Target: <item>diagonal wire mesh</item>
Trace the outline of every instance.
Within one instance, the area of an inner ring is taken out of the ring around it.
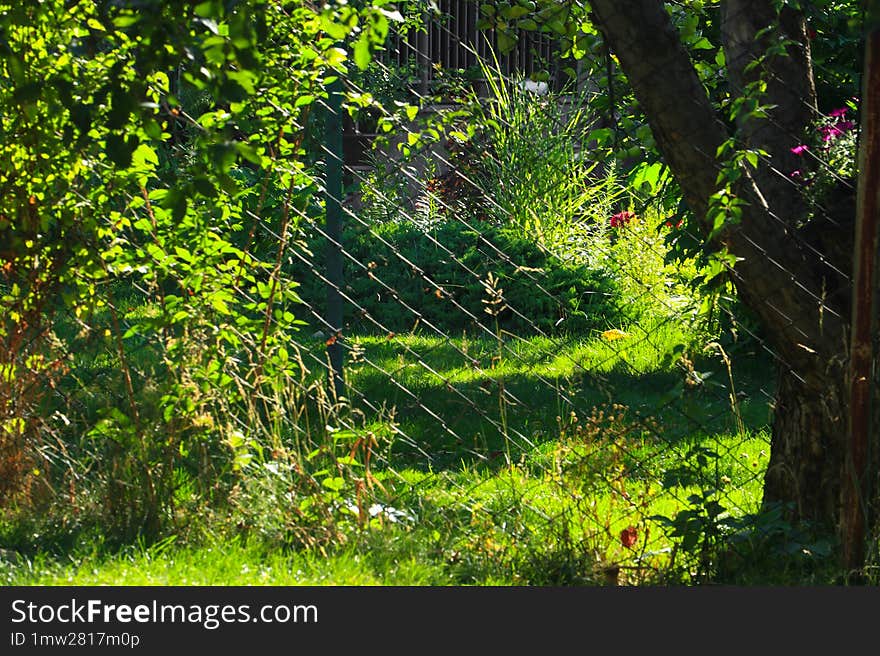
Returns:
[[[259,346],[217,352],[217,375],[243,365],[260,374],[226,381],[229,399],[207,392],[215,382],[180,373],[181,399],[155,425],[182,432],[218,428],[236,480],[229,490],[210,480],[224,465],[169,467],[173,497],[182,508],[201,495],[225,495],[242,530],[279,543],[323,548],[373,532],[423,536],[456,582],[573,583],[633,583],[732,576],[758,540],[781,533],[782,517],[760,514],[780,381],[813,377],[752,315],[772,316],[798,333],[798,319],[782,301],[794,288],[832,324],[846,321],[850,271],[828,244],[811,238],[773,205],[764,214],[774,229],[787,231],[793,249],[820,263],[808,280],[772,247],[747,233],[747,245],[768,264],[760,299],[743,308],[736,291],[750,283],[740,264],[725,267],[714,292],[702,287],[707,253],[683,248],[706,242],[699,220],[666,200],[674,183],[663,161],[644,161],[646,149],[613,163],[601,155],[602,135],[631,139],[646,120],[629,89],[641,80],[623,75],[609,51],[567,81],[547,35],[538,34],[509,56],[497,55],[498,35],[475,30],[480,11],[473,2],[440,2],[441,15],[407,34],[392,35],[387,53],[376,55],[366,74],[351,72],[344,81],[348,99],[379,95],[376,80],[407,79],[366,118],[346,108],[336,121],[381,136],[381,125],[396,125],[387,140],[376,137],[367,158],[348,158],[321,132],[329,114],[339,111],[331,96],[316,98],[308,115],[287,113],[314,176],[296,204],[270,174],[251,190],[256,201],[240,216],[246,251],[269,253],[269,281],[230,289],[237,303],[255,305],[267,295],[262,341],[245,327],[230,327],[229,341]],[[132,502],[127,477],[140,477],[136,441],[96,439],[113,422],[135,436],[149,423],[150,382],[169,362],[181,335],[164,327],[152,334],[131,332],[173,291],[121,279],[101,317],[62,311],[56,319],[60,373],[28,381],[30,392],[51,379],[44,433],[63,436],[69,425],[89,436],[74,449],[67,437],[43,441],[38,457],[59,471],[53,486],[66,485],[71,504],[106,460],[121,463],[109,476],[105,502],[132,528],[152,522],[150,503]],[[842,199],[852,194],[854,181],[822,148],[803,149],[804,171],[824,171]],[[478,72],[479,85],[442,98],[444,65],[413,71],[407,65],[433,61]],[[810,221],[846,231],[845,212],[806,195]],[[171,460],[175,449],[193,463],[216,460],[211,443],[169,441],[161,447]],[[783,187],[803,191],[806,182],[765,152],[753,167],[767,169]],[[267,354],[283,351],[299,372],[269,381]],[[266,338],[289,310],[303,323],[281,343]],[[824,125],[839,132],[823,143],[833,148],[858,131],[840,115]],[[270,312],[281,274],[295,282],[289,304]],[[342,208],[343,234],[334,238],[325,219],[331,203]],[[662,80],[669,62],[658,57],[639,74]],[[344,278],[335,282],[326,267],[331,251],[342,257]],[[345,307],[341,330],[327,313],[333,296]],[[726,169],[715,152],[702,152],[713,177]],[[771,113],[768,121],[795,145],[803,142]],[[198,130],[197,110],[189,107],[177,120]],[[345,189],[330,188],[331,170],[345,171]],[[335,372],[329,349],[342,349],[344,368]],[[545,66],[549,85],[526,77]],[[211,411],[199,412],[199,395],[211,396]],[[210,325],[190,328],[211,335]]]

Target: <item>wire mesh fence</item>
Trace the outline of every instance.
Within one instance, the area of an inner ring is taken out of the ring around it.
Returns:
[[[732,578],[763,547],[807,561],[830,553],[832,545],[790,528],[790,518],[823,519],[767,500],[810,500],[812,492],[781,493],[779,480],[795,486],[807,480],[801,473],[766,477],[770,468],[799,467],[796,439],[818,421],[812,446],[842,467],[834,435],[845,435],[842,370],[843,338],[851,307],[851,219],[854,213],[855,106],[819,111],[776,60],[762,60],[754,80],[747,71],[734,93],[687,57],[689,81],[718,95],[643,94],[678,75],[682,50],[655,46],[655,58],[632,65],[620,36],[639,21],[612,3],[594,2],[596,53],[566,81],[558,65],[551,80],[529,75],[551,42],[541,35],[539,52],[505,61],[476,30],[457,30],[480,12],[473,3],[444,3],[453,17],[430,24],[428,50],[418,36],[392,39],[390,56],[376,55],[365,73],[350,72],[290,120],[307,174],[256,171],[238,170],[250,200],[233,220],[240,250],[216,285],[187,275],[188,256],[179,251],[163,277],[111,276],[95,293],[105,300],[89,313],[63,308],[37,333],[30,333],[21,307],[10,301],[5,345],[4,418],[6,425],[6,480],[28,479],[33,496],[64,497],[74,509],[100,508],[130,532],[180,522],[206,498],[225,501],[220,512],[238,531],[280,544],[323,548],[364,539],[375,548],[394,548],[364,535],[409,536],[421,546],[417,557],[442,562],[458,582],[631,584]],[[796,98],[793,113],[815,112],[814,143],[787,116],[770,109],[758,129],[743,128],[727,152],[721,147],[731,132],[715,109],[750,93]],[[377,88],[399,77],[406,61],[442,57],[442,43],[479,72],[480,86]],[[152,200],[146,187],[131,216],[147,221],[133,245],[166,262],[161,235],[151,232]],[[345,157],[344,126],[368,118],[369,154]],[[180,131],[198,129],[195,93],[175,116]],[[226,321],[229,306],[246,308],[247,321]],[[738,42],[731,36],[723,44],[729,67]],[[198,257],[215,256],[203,234]],[[699,135],[670,134],[688,122]],[[704,187],[713,197],[686,205]],[[684,117],[681,124],[663,123],[669,113]],[[723,244],[733,257],[711,257]],[[736,227],[766,220],[761,230]]]

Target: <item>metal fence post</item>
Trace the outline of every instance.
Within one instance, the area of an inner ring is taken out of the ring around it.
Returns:
[[[325,192],[327,248],[326,254],[327,298],[327,321],[331,335],[327,342],[333,385],[337,399],[344,396],[343,351],[339,337],[343,328],[344,312],[342,289],[344,281],[342,245],[342,225],[343,173],[344,161],[343,140],[342,101],[343,88],[341,79],[337,77],[329,86],[328,109],[326,124],[326,187]]]
[[[432,64],[429,52],[430,44],[430,35],[433,28],[430,13],[426,11],[423,15],[424,30],[419,30],[417,34],[417,54],[420,79],[419,95],[423,97],[427,97],[429,91],[431,76],[431,68]]]
[[[871,425],[871,384],[873,377],[873,326],[876,274],[880,204],[880,0],[868,0],[861,108],[861,126],[857,209],[854,254],[852,324],[850,348],[849,397],[849,438],[846,473],[844,482],[843,547],[844,566],[851,571],[859,571],[864,567],[866,518],[869,506],[866,487],[869,483],[868,468]]]

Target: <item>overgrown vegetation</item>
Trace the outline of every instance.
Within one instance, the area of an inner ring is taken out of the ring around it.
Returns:
[[[370,55],[395,24],[422,20],[383,1],[316,9],[309,3],[246,2],[168,2],[156,13],[133,11],[112,2],[0,6],[0,307],[0,579],[7,584],[395,584],[608,585],[731,583],[825,583],[835,580],[834,541],[809,523],[793,524],[784,507],[761,503],[775,390],[766,373],[771,358],[760,330],[737,300],[728,272],[713,261],[622,77],[589,21],[564,39],[565,63],[579,57],[600,91],[573,84],[539,95],[495,61],[479,67],[489,97],[458,84],[455,108],[419,124],[411,65],[392,70]],[[336,334],[327,330],[327,168],[328,90],[340,76],[348,83],[347,106],[399,142],[390,160],[351,185],[343,234],[346,325]],[[724,62],[706,54],[718,28],[712,10],[672,11],[706,81]],[[577,14],[559,17],[542,2],[493,8],[518,29],[569,30]],[[345,346],[344,395],[328,381],[328,346]],[[842,139],[839,166],[853,167]],[[835,136],[855,139],[853,125]]]

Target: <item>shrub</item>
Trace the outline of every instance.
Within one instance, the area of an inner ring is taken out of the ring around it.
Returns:
[[[427,232],[408,223],[384,223],[371,229],[349,229],[343,240],[346,252],[345,293],[358,307],[347,309],[348,331],[407,331],[417,324],[429,324],[448,334],[478,328],[477,322],[493,330],[497,327],[486,310],[489,297],[487,278],[492,273],[504,302],[498,317],[498,328],[520,334],[565,332],[574,334],[606,327],[615,320],[620,293],[608,275],[579,264],[562,262],[541,247],[509,229],[448,221]],[[301,298],[321,316],[326,302],[326,286],[312,270],[302,274]],[[310,240],[314,266],[324,261],[325,241],[319,230]]]

